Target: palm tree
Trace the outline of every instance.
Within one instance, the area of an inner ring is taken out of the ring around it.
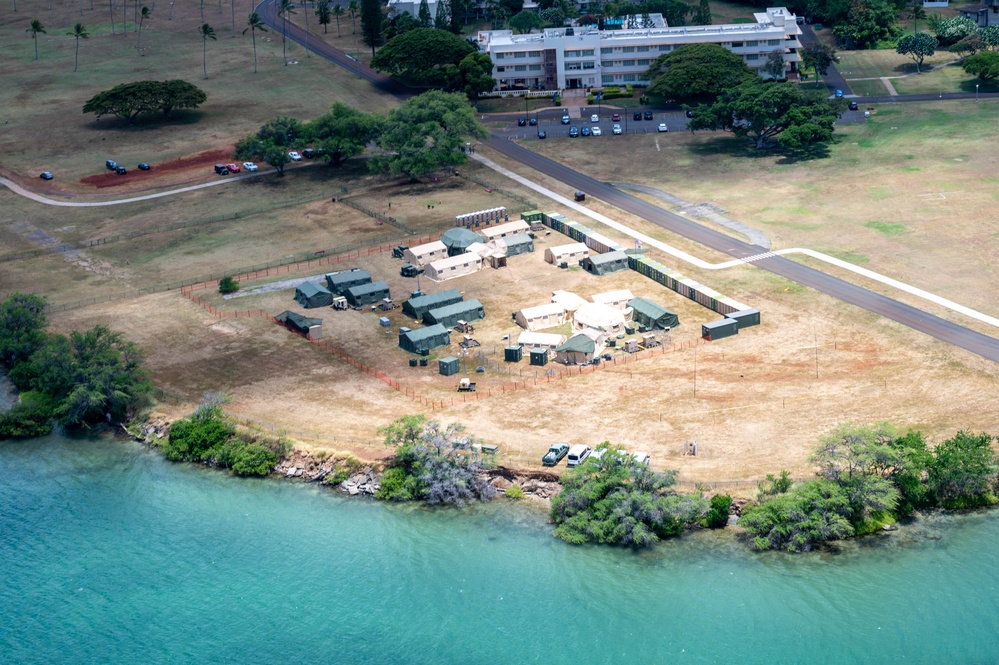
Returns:
[[[309,50],[308,44],[309,32],[309,15],[308,4],[307,0],[303,0],[303,6],[305,10],[306,24],[305,48],[307,54],[307,58],[311,58],[311,54]]]
[[[286,67],[288,64],[286,49],[287,16],[287,15],[296,13],[294,10],[292,0],[280,0],[278,7],[278,16],[282,18],[283,22],[282,39],[284,62]]]
[[[79,39],[85,39],[89,38],[89,34],[83,24],[76,23],[72,32],[68,32],[67,35],[74,36],[76,39],[76,51],[74,68],[74,72],[77,72],[78,68]]]
[[[235,0],[230,0],[231,11],[232,33],[231,38],[235,38],[235,23],[234,12]]]
[[[25,32],[32,32],[32,37],[34,41],[35,53],[35,59],[37,62],[38,58],[37,35],[39,33],[47,34],[41,22],[36,19],[31,22],[31,26]]]
[[[257,62],[255,46],[255,30],[267,31],[264,23],[261,19],[258,13],[254,12],[249,15],[248,25],[249,27],[243,30],[242,35],[248,30],[251,31],[251,37],[253,42],[254,62],[254,73],[257,73]]]
[[[198,29],[203,39],[203,59],[204,77],[207,81],[207,42],[209,39],[216,40],[216,35],[214,29],[209,24],[205,23]]]
[[[358,5],[357,0],[350,0],[347,9],[348,12],[352,21],[353,28],[352,30],[352,34],[356,34],[356,24],[355,19],[359,9]]]
[[[200,4],[201,20],[204,21],[204,0],[201,0]]]
[[[139,16],[139,20],[137,28],[137,40],[136,45],[137,51],[139,48],[139,41],[141,37],[141,31],[144,20],[151,17],[151,12],[149,8],[143,5],[141,12]]]
[[[113,0],[109,0],[109,10],[111,21],[112,34],[115,35],[115,28],[113,8]]]
[[[332,9],[331,12],[335,19],[337,24],[337,32],[338,38],[341,36],[340,31],[340,17],[344,15],[345,11],[341,4],[337,3]]]

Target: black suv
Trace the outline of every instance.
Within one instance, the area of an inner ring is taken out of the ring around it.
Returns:
[[[642,120],[642,116],[641,112],[634,112],[633,115],[633,120],[638,121]]]
[[[216,174],[221,175],[228,175],[229,171],[227,167],[223,164],[216,164],[214,168]]]
[[[528,124],[532,126],[537,126],[538,124],[538,119],[535,117],[533,117],[529,119],[529,123]]]
[[[119,165],[113,170],[119,175],[124,175],[127,173],[127,169],[124,167]]]
[[[115,160],[109,160],[111,159],[107,160],[106,161],[106,168],[113,171],[117,169],[119,165],[118,164]]]
[[[858,105],[856,101],[850,101],[848,106],[849,110],[858,110]]]
[[[150,165],[145,162],[143,162],[138,164],[138,168],[141,170],[147,171],[151,169]]]
[[[517,123],[519,127],[527,126],[527,119],[522,117],[518,119]]]
[[[644,119],[647,120],[653,120],[653,112],[649,111],[645,111],[644,114]]]

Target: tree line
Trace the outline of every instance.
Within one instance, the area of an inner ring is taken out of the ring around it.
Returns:
[[[44,297],[14,291],[0,306],[0,361],[12,383],[21,391],[19,403],[0,415],[0,438],[31,438],[49,433],[56,424],[67,429],[88,427],[97,423],[117,423],[126,421],[147,404],[152,391],[152,385],[142,367],[144,353],[121,335],[100,324],[84,331],[73,330],[69,335],[48,333]]]
[[[352,157],[363,153],[369,144],[374,143],[377,148],[369,160],[369,168],[376,173],[404,174],[412,178],[446,167],[453,167],[464,163],[467,156],[460,148],[467,137],[484,138],[487,134],[464,94],[429,91],[407,101],[386,115],[363,112],[338,102],[324,115],[307,122],[287,117],[280,117],[266,123],[255,133],[237,142],[234,158],[238,160],[260,160],[276,168],[280,175],[290,159],[288,152],[307,145],[316,150],[318,157],[335,166]]]

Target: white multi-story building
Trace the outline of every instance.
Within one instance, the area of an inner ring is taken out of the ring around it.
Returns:
[[[629,17],[619,30],[599,30],[594,26],[551,28],[535,34],[515,34],[509,30],[479,31],[478,36],[479,49],[490,55],[494,65],[493,76],[497,81],[499,90],[534,89],[555,90],[630,84],[646,85],[645,74],[649,67],[660,55],[687,44],[708,43],[718,44],[743,57],[750,68],[758,69],[763,66],[770,52],[783,50],[787,76],[796,76],[800,47],[797,17],[785,8],[781,7],[754,14],[756,23],[669,28],[660,14],[651,14],[651,25],[641,17]]]

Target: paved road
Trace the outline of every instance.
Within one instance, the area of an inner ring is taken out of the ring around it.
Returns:
[[[999,363],[999,339],[987,336],[900,302],[784,258],[774,257],[754,261],[755,266],[872,312]],[[672,213],[524,148],[511,141],[494,135],[483,143],[496,151],[564,183],[569,191],[580,190],[691,240],[735,258],[747,258],[764,252],[764,248],[737,240]]]

